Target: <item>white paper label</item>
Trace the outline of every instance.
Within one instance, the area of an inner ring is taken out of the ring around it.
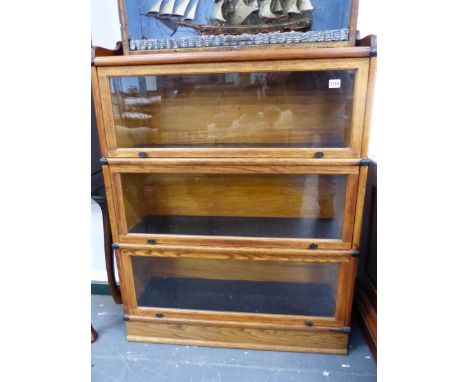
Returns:
[[[340,88],[341,86],[341,79],[330,79],[329,82],[329,88]]]

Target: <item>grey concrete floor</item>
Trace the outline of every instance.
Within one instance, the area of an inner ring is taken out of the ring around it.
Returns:
[[[98,340],[92,344],[92,382],[125,381],[131,382],[170,381],[184,382],[193,381],[211,382],[215,381],[238,382],[291,382],[339,381],[356,382],[365,382],[376,381],[376,364],[364,339],[357,322],[353,322],[349,355],[343,356],[301,353],[214,348],[157,344],[133,343],[127,342],[124,327],[122,306],[115,304],[110,296],[92,295],[92,322],[99,335]]]

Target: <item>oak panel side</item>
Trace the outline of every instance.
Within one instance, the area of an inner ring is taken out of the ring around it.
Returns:
[[[366,186],[368,170],[368,166],[362,166],[360,169],[358,190],[355,214],[354,229],[352,243],[352,249],[358,249],[360,244],[360,239],[362,227],[362,221],[364,205],[365,200]]]
[[[97,73],[97,69],[95,67],[91,67],[91,78],[92,94],[93,98],[96,121],[97,130],[98,134],[100,151],[102,156],[107,158],[108,152],[107,147],[107,143],[104,124],[100,90],[98,77]]]
[[[113,197],[115,201],[114,208],[115,208],[116,226],[118,230],[118,241],[121,242],[127,233],[127,225],[124,208],[125,203],[124,203],[122,187],[120,176],[120,174],[115,172],[111,168],[110,174],[110,178],[113,185],[112,189],[113,193]]]
[[[346,313],[344,323],[345,326],[351,326],[351,320],[353,301],[354,292],[357,270],[358,258],[352,258],[351,263],[347,265],[349,268],[349,273],[347,282],[346,299]]]
[[[345,207],[344,213],[343,224],[342,240],[345,242],[351,242],[353,237],[354,220],[356,207],[356,203],[358,192],[358,185],[359,177],[356,173],[348,177],[348,181],[347,185]]]
[[[118,269],[119,278],[122,302],[124,314],[130,314],[129,301],[128,294],[129,288],[131,288],[128,284],[128,280],[126,272],[129,270],[124,269],[124,265],[122,263],[122,253],[118,248],[114,251]]]
[[[111,175],[110,170],[108,165],[102,165],[102,170],[106,195],[108,206],[110,224],[113,241],[115,242],[119,241],[119,236],[118,223],[116,212],[118,208],[114,199],[114,195]]]
[[[362,157],[367,157],[369,149],[369,142],[372,120],[372,115],[373,105],[375,90],[375,85],[377,74],[377,57],[370,58],[369,77],[367,84],[367,95],[365,111],[364,126],[362,138],[362,146],[361,150],[362,154]]]
[[[98,77],[101,99],[101,104],[102,110],[104,131],[106,139],[107,147],[108,151],[117,149],[117,141],[115,133],[115,128],[114,113],[112,103],[112,97],[110,85],[109,78],[101,74],[102,69],[98,69]]]
[[[350,147],[354,150],[360,153],[362,146],[362,136],[364,127],[367,93],[366,95],[369,67],[369,63],[368,61],[358,69],[356,79],[355,86],[352,121],[352,133]]]
[[[347,301],[347,293],[349,274],[350,270],[349,266],[349,262],[341,265],[338,280],[336,296],[336,311],[335,316],[336,320],[340,322],[344,325],[346,317]]]
[[[363,69],[368,66],[369,58],[344,58],[339,60],[333,59],[303,60],[263,61],[241,62],[219,62],[207,64],[191,64],[185,63],[161,65],[138,65],[129,67],[127,66],[115,66],[99,68],[99,76],[107,77],[116,76],[133,76],[182,74],[197,74],[230,73],[235,72],[239,73],[260,72],[308,71],[321,70],[346,70]]]
[[[126,254],[120,252],[120,259],[122,270],[122,275],[124,279],[120,280],[122,293],[123,293],[124,306],[126,309],[124,314],[133,314],[137,308],[137,305],[135,289],[135,283],[132,264],[130,256]]]
[[[270,350],[303,351],[321,351],[329,353],[340,354],[346,353],[348,341],[348,334],[333,332],[312,331],[306,336],[303,332],[294,331],[245,328],[219,327],[200,325],[190,325],[152,324],[144,322],[136,322],[128,321],[127,325],[128,339],[140,340],[145,339],[156,342],[188,344],[195,344],[205,346],[228,346],[244,348],[252,348]]]

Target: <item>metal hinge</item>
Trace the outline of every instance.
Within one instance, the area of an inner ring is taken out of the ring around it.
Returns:
[[[119,244],[115,243],[114,242],[111,246],[113,250],[119,249]]]
[[[131,318],[127,315],[124,315],[123,320],[125,321],[129,321],[130,319]]]
[[[108,165],[108,159],[103,157],[102,159],[101,157],[99,161],[101,165]]]
[[[377,57],[377,47],[372,47],[370,50],[370,56],[373,57]]]
[[[373,162],[370,159],[366,158],[365,159],[361,159],[360,162],[360,166],[368,166]]]
[[[350,255],[353,257],[358,258],[359,256],[359,251],[355,251]]]

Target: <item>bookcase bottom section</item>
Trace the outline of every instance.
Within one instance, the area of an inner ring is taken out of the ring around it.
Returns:
[[[267,329],[203,324],[183,323],[168,323],[128,321],[127,326],[127,341],[200,346],[251,349],[299,352],[310,352],[347,355],[348,339],[348,333],[318,328],[312,328],[305,330]]]

